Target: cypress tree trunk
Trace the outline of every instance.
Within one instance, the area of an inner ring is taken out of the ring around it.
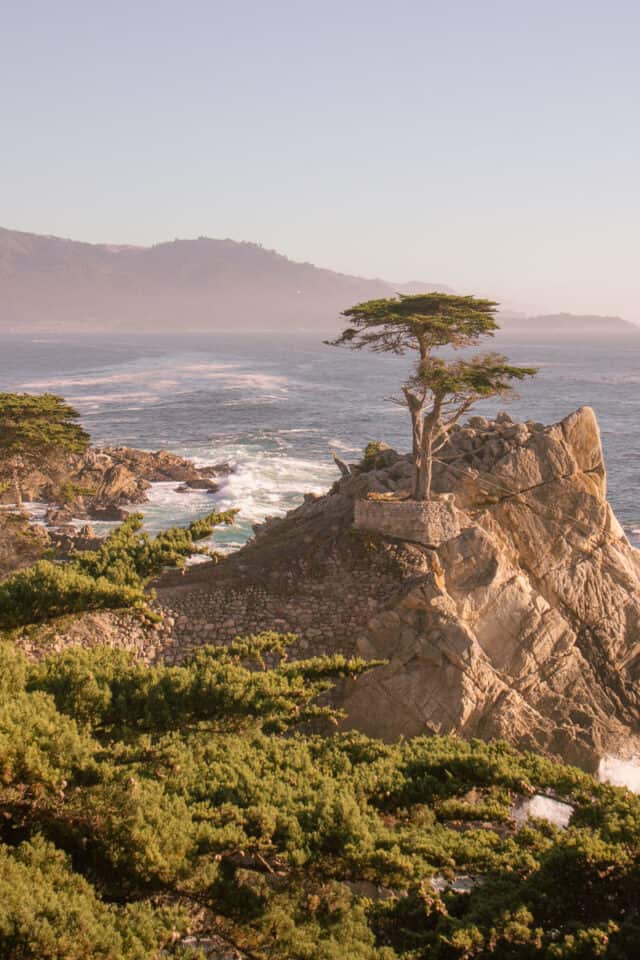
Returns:
[[[416,481],[414,499],[424,501],[431,499],[431,491],[433,467],[433,446],[440,422],[440,417],[442,404],[441,400],[436,399],[432,410],[423,418],[422,427],[420,454],[416,464]]]
[[[419,458],[416,464],[416,481],[414,495],[414,499],[420,501],[425,501],[430,499],[431,489],[433,456],[432,452],[433,446],[433,424],[427,424],[423,431],[421,449]]]
[[[422,453],[423,418],[420,410],[411,410],[412,428],[412,437],[413,455],[417,465]]]
[[[403,391],[408,409],[410,413],[412,426],[412,449],[416,470],[416,481],[414,487],[414,498],[418,499],[418,492],[419,486],[418,477],[420,473],[423,460],[423,441],[424,425],[425,419],[423,415],[424,405],[424,401],[417,396],[404,386]]]

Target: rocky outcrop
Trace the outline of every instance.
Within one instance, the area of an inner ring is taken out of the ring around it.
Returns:
[[[234,469],[226,462],[198,468],[191,461],[164,450],[152,452],[125,447],[90,448],[83,454],[32,472],[22,483],[23,497],[26,501],[46,501],[51,505],[46,520],[51,525],[67,524],[73,519],[120,520],[127,516],[125,507],[146,502],[152,482],[175,481],[181,484],[181,491],[200,490],[204,489],[212,493],[218,490],[218,484],[211,478],[226,476]],[[11,503],[13,494],[10,489],[0,494],[0,503]]]
[[[197,468],[191,461],[165,450],[151,452],[125,447],[104,447],[100,451],[110,458],[113,463],[124,467],[132,474],[149,482],[178,481],[189,484],[197,484],[205,478],[228,475],[233,469],[229,463],[221,463]]]
[[[157,584],[158,606],[166,617],[160,636],[140,642],[140,656],[177,662],[201,643],[227,642],[232,636],[271,628],[299,634],[293,657],[338,651],[388,662],[335,690],[335,701],[348,714],[342,725],[389,739],[423,733],[456,733],[464,737],[499,738],[594,769],[603,754],[640,750],[640,552],[631,547],[606,500],[606,476],[597,421],[591,409],[584,408],[557,424],[513,423],[505,413],[492,422],[477,416],[455,432],[434,467],[434,490],[455,520],[436,539],[406,526],[411,510],[401,510],[402,524],[394,527],[393,507],[412,490],[414,469],[411,458],[386,449],[348,468],[325,496],[308,495],[297,510],[259,526],[251,543],[220,561],[165,575]],[[363,514],[380,533],[354,527],[355,505],[373,494],[376,498],[375,516]],[[391,516],[378,523],[387,498]]]
[[[597,421],[591,409],[583,408],[557,424],[515,423],[504,413],[493,422],[476,416],[454,433],[434,468],[434,491],[454,507],[456,522],[449,537],[431,545],[405,527],[384,526],[382,534],[354,529],[354,505],[373,493],[384,510],[384,497],[406,497],[412,489],[414,468],[411,458],[388,450],[350,467],[325,497],[308,496],[299,508],[258,528],[253,542],[215,567],[205,566],[167,581],[160,598],[187,620],[189,591],[220,591],[226,582],[241,594],[244,581],[259,583],[271,598],[281,597],[287,627],[301,631],[301,653],[337,650],[389,661],[338,690],[338,700],[348,716],[343,725],[390,739],[424,733],[457,733],[465,737],[502,738],[593,769],[602,753],[638,748],[640,729],[640,553],[631,547],[606,500],[606,476]],[[314,596],[314,621],[328,627],[316,645],[300,613]],[[275,600],[265,601],[265,610],[275,608]]]
[[[51,538],[42,526],[30,524],[28,517],[22,513],[6,510],[0,510],[0,580],[7,576],[12,572],[31,565],[43,557],[52,546]]]
[[[640,667],[640,553],[631,547],[606,500],[606,478],[598,426],[592,410],[584,408],[549,429],[535,423],[513,424],[504,416],[495,424],[478,417],[455,433],[437,465],[435,490],[453,493],[462,532],[432,550],[423,550],[425,572],[414,579],[370,622],[355,643],[356,650],[369,657],[386,657],[389,664],[344,687],[341,700],[349,716],[347,725],[390,738],[424,732],[503,738],[591,767],[600,753],[631,743],[640,731],[640,701],[637,684]],[[361,475],[352,482],[404,491],[410,479],[400,461],[390,468]]]

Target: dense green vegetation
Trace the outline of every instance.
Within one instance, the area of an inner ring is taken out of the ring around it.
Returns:
[[[215,932],[260,960],[405,960],[469,958],[629,958],[640,954],[640,799],[621,789],[598,784],[586,774],[500,744],[425,737],[388,746],[351,732],[324,739],[300,724],[332,712],[315,704],[336,676],[358,675],[367,665],[338,657],[288,663],[285,637],[268,635],[235,641],[229,648],[203,649],[183,667],[144,667],[122,651],[72,649],[33,665],[7,644],[0,645],[0,957],[45,960],[148,958],[179,953],[184,932]],[[513,799],[540,790],[569,799],[576,809],[568,830],[533,821],[517,832],[509,820]],[[469,873],[481,880],[470,893],[438,892],[429,880],[435,875]],[[386,899],[371,897],[379,886]]]
[[[8,641],[0,642],[0,959],[7,960],[128,960],[199,955],[183,943],[184,935],[216,936],[251,960],[527,960],[538,956],[551,960],[623,960],[640,955],[640,797],[596,782],[586,774],[501,744],[429,736],[390,745],[353,733],[336,733],[328,692],[337,679],[356,677],[374,664],[337,656],[288,662],[289,636],[265,634],[198,651],[183,666],[145,666],[121,650],[74,648],[31,663]],[[180,566],[217,525],[234,521],[232,510],[150,537],[135,513],[93,551],[79,553],[67,563],[40,561],[0,583],[0,630],[6,631],[89,610],[130,607],[148,611],[149,582],[167,566]],[[454,303],[436,295],[429,300],[393,302],[390,321],[388,300],[377,303],[346,340],[400,353],[416,339],[426,360],[433,346],[471,342],[495,326],[490,302]],[[0,433],[18,500],[20,475],[50,448],[80,452],[88,440],[61,398],[0,394]],[[472,394],[493,390],[504,369],[488,369],[486,357],[478,367],[429,362],[427,387],[437,400],[439,377],[458,402],[473,376]],[[514,801],[538,792],[564,798],[575,808],[567,831],[536,820],[518,829],[511,817]],[[363,469],[375,465],[385,446],[372,441],[364,452]],[[466,893],[450,885],[461,873],[474,879]]]
[[[209,537],[217,525],[232,523],[237,510],[214,512],[184,528],[173,527],[153,537],[142,530],[142,514],[132,514],[107,537],[97,550],[80,552],[72,561],[65,563],[42,560],[0,582],[0,629],[10,629],[84,611],[130,607],[144,609],[149,598],[146,588],[149,581],[166,567],[183,565],[188,555],[210,552],[196,543]]]

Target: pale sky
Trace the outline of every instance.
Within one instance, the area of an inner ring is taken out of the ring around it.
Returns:
[[[629,0],[393,0],[227,0],[112,0],[98,3],[94,0],[20,1],[4,4],[0,35],[0,226],[97,242],[145,243],[202,235],[260,242],[292,257],[346,272],[391,279],[436,281],[528,308],[617,314],[640,321],[639,227],[640,223],[640,5]]]

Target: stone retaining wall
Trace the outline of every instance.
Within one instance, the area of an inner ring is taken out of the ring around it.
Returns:
[[[360,499],[355,502],[354,516],[356,528],[370,531],[385,536],[418,543],[429,546],[436,546],[457,536],[460,532],[459,519],[451,498],[440,497],[430,501]]]
[[[100,644],[131,651],[141,660],[149,664],[160,663],[179,664],[197,648],[207,644],[226,644],[234,638],[271,630],[282,633],[292,633],[298,636],[289,653],[293,659],[336,652],[353,653],[358,635],[364,631],[369,618],[383,607],[398,587],[397,579],[373,568],[360,572],[348,572],[339,569],[317,580],[300,582],[300,588],[285,596],[274,594],[257,584],[237,588],[213,584],[200,590],[176,591],[153,605],[162,618],[162,622],[154,624],[132,614],[106,611],[84,614],[78,618],[68,618],[40,629],[35,637],[29,630],[14,641],[33,659],[74,646],[89,647]]]

